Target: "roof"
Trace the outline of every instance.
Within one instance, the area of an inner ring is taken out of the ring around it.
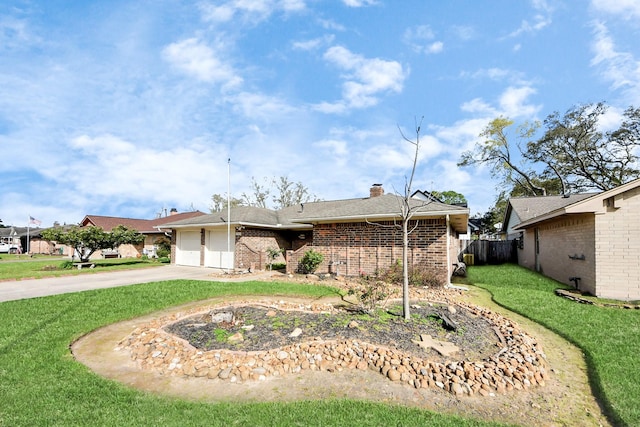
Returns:
[[[640,187],[640,179],[635,180],[606,191],[597,193],[586,193],[570,197],[565,203],[548,203],[546,211],[538,211],[535,216],[520,217],[521,221],[514,229],[522,229],[527,228],[537,223],[565,215],[571,214],[594,213],[599,212],[604,210],[604,200]]]
[[[277,210],[253,207],[237,207],[230,210],[230,223],[237,225],[248,225],[269,228],[298,229],[309,229],[315,223],[355,222],[368,220],[375,221],[399,219],[403,197],[392,194],[387,194],[376,197],[310,202],[292,206]],[[456,230],[466,233],[467,221],[469,212],[467,208],[435,202],[427,202],[415,199],[410,199],[410,204],[414,210],[413,218],[418,219],[451,215],[456,216],[456,220],[451,222]],[[225,224],[227,219],[227,212],[223,211],[191,219],[163,224],[168,228],[185,228],[191,226],[217,226]]]
[[[110,231],[118,225],[122,225],[128,228],[133,229],[141,233],[158,233],[156,226],[172,221],[184,219],[194,218],[205,214],[199,211],[188,212],[175,214],[165,217],[157,218],[152,220],[93,215],[87,215],[80,223],[81,226],[95,226],[100,227],[105,231]]]
[[[583,193],[564,196],[560,195],[548,196],[524,197],[518,197],[509,199],[509,205],[507,209],[511,208],[517,215],[520,221],[525,221],[577,202],[599,193]]]

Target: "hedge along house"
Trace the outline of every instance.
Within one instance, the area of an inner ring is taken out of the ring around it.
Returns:
[[[176,264],[233,269],[263,269],[268,262],[267,249],[278,249],[284,252],[288,272],[299,272],[299,262],[306,251],[312,249],[325,255],[318,272],[350,276],[373,273],[389,267],[402,259],[401,205],[402,197],[392,194],[385,194],[381,185],[371,187],[370,196],[365,198],[312,202],[288,207],[277,211],[252,207],[231,208],[230,215],[225,211],[164,225],[172,230],[172,262]],[[409,236],[409,263],[425,265],[437,271],[447,282],[459,252],[459,235],[467,232],[469,212],[467,208],[411,198],[411,205],[415,210],[410,226],[413,230]]]
[[[579,195],[569,197],[555,196],[555,203],[547,203],[544,198],[523,198],[519,201],[510,200],[505,223],[511,222],[511,236],[519,237],[518,264],[541,273],[558,281],[599,297],[623,300],[640,300],[640,180],[635,180],[605,192]],[[522,211],[524,205],[537,212],[534,216],[522,219],[516,225],[512,219],[516,210]],[[543,209],[545,205],[554,208]]]

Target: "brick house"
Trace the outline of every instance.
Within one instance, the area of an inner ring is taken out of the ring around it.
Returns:
[[[509,199],[504,224],[509,239],[518,239],[518,264],[539,272],[560,282],[599,297],[623,300],[640,300],[640,178],[605,192],[573,195],[568,197],[557,196]]]
[[[133,229],[145,236],[143,243],[139,245],[126,244],[112,250],[96,251],[91,258],[105,258],[109,257],[132,258],[139,257],[143,255],[154,256],[157,248],[156,242],[164,237],[171,238],[166,236],[164,231],[160,231],[157,227],[166,223],[184,219],[192,218],[203,215],[203,212],[198,211],[179,213],[173,208],[169,215],[150,220],[142,219],[125,218],[108,216],[90,215],[85,216],[79,225],[82,227],[92,226],[101,227],[104,231],[109,232],[118,225],[122,225],[130,229]]]
[[[299,272],[299,261],[307,250],[311,249],[323,253],[324,259],[317,272],[354,276],[362,273],[369,274],[388,267],[402,258],[402,233],[399,228],[401,197],[393,194],[385,194],[381,185],[373,185],[369,197],[343,200],[311,202],[276,210],[251,207],[231,208],[229,221],[225,211],[167,224],[159,228],[172,228],[172,262],[176,264],[231,269],[264,269],[268,262],[267,249],[283,250],[288,272]],[[459,235],[466,233],[469,213],[468,208],[429,201],[410,199],[415,212],[410,225],[416,229],[409,235],[409,259],[411,264],[425,264],[440,272],[446,281],[450,277],[452,265],[457,260],[459,249]]]

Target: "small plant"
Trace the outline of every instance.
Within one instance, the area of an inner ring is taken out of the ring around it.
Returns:
[[[214,334],[216,342],[220,342],[223,343],[227,341],[230,335],[231,335],[229,331],[219,328],[214,329]]]
[[[71,269],[75,266],[73,266],[73,262],[69,260],[68,260],[61,262],[58,267],[61,270],[66,270]]]
[[[378,278],[367,275],[361,275],[359,288],[349,290],[348,295],[354,295],[359,293],[358,299],[360,300],[360,310],[365,313],[372,314],[382,301],[387,301],[390,295],[390,284]]]
[[[268,248],[267,250],[266,248],[267,255],[269,259],[269,270],[272,270],[273,262],[280,256],[284,253],[284,250],[279,248]]]
[[[321,253],[311,249],[305,253],[300,262],[302,269],[304,273],[314,273],[320,265],[324,260],[324,255]]]

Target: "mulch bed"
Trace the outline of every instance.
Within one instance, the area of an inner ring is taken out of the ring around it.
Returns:
[[[446,361],[444,357],[432,349],[425,349],[412,342],[425,334],[430,335],[437,340],[451,342],[460,348],[456,360],[481,360],[496,353],[500,339],[486,318],[474,314],[459,306],[425,304],[413,305],[410,310],[411,318],[408,322],[401,316],[402,306],[393,306],[385,311],[379,311],[374,315],[353,312],[338,307],[329,313],[290,311],[252,305],[227,307],[213,310],[207,313],[189,317],[167,326],[165,330],[185,340],[198,349],[205,351],[220,349],[243,351],[262,351],[279,348],[296,343],[318,339],[327,340],[350,339],[393,348],[433,361]],[[225,312],[234,316],[232,321],[212,322],[212,317]],[[442,320],[443,317],[455,324],[455,331]],[[295,329],[300,328],[299,335],[291,336]],[[231,341],[227,338],[234,336],[241,341]]]

